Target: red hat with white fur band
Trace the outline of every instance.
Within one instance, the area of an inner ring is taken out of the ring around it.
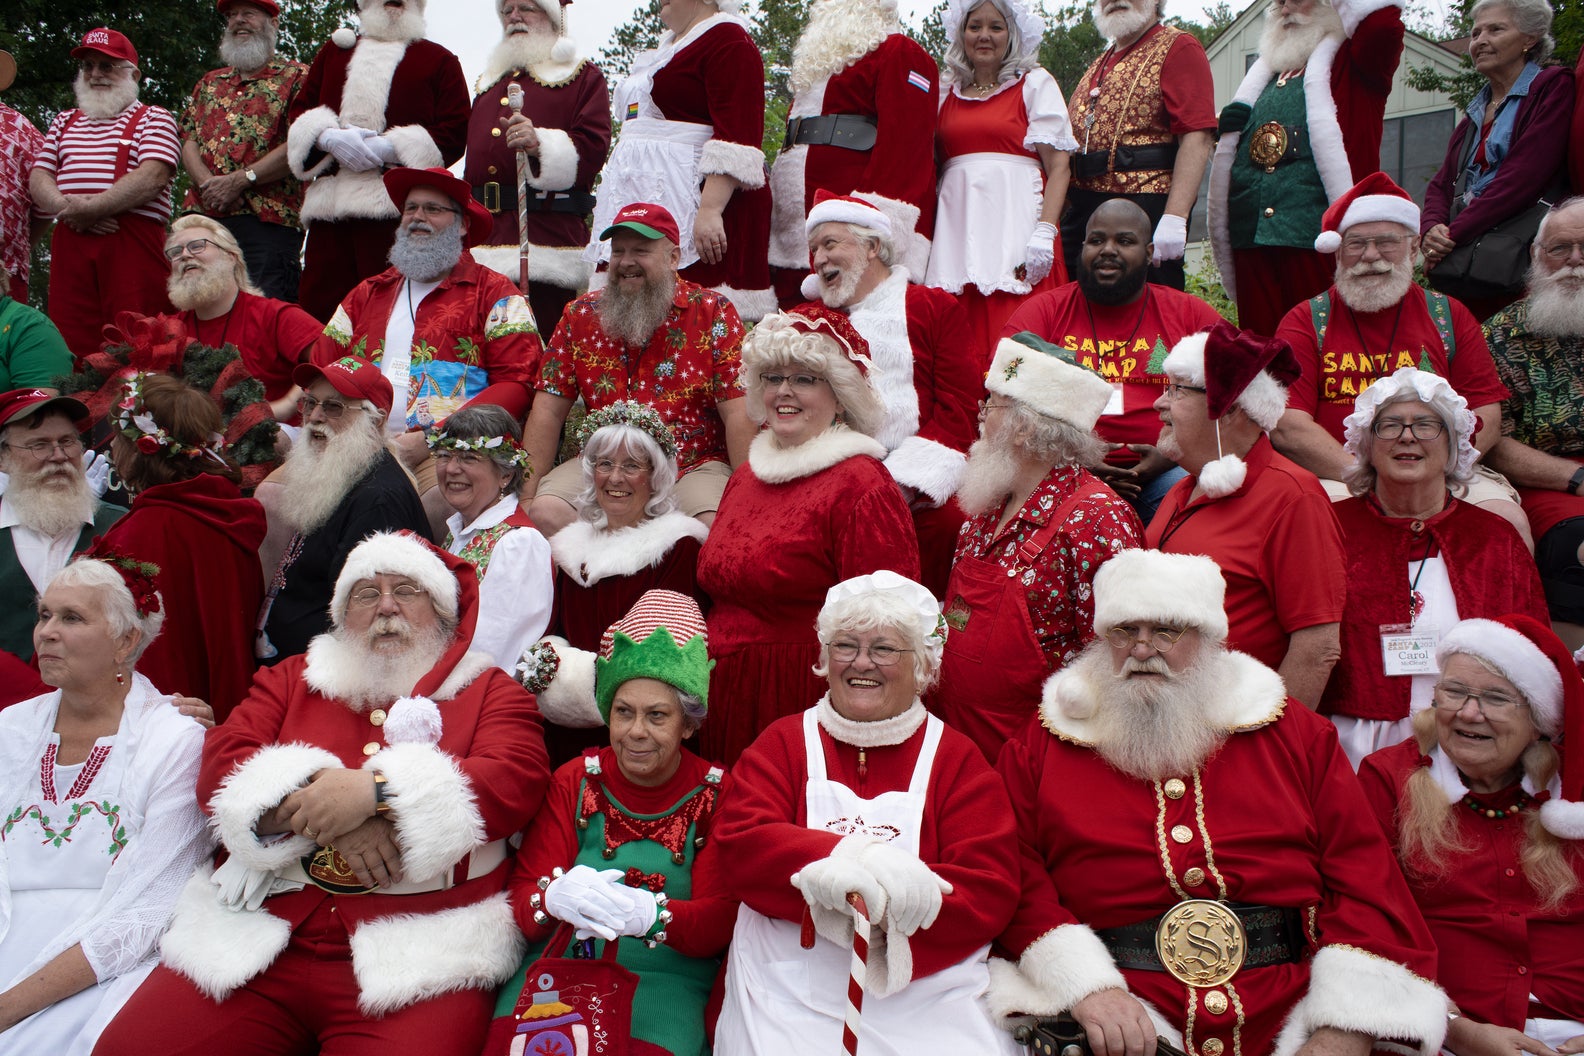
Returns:
[[[1314,242],[1315,250],[1324,253],[1335,253],[1341,246],[1343,232],[1360,223],[1388,221],[1403,225],[1416,235],[1420,227],[1420,210],[1408,193],[1383,172],[1375,171],[1359,181],[1327,208],[1322,217],[1322,231]]]
[[[814,203],[808,214],[805,225],[805,234],[810,236],[819,225],[829,222],[847,223],[874,230],[888,238],[894,234],[890,218],[873,203],[855,195],[837,195],[823,189],[816,191]]]

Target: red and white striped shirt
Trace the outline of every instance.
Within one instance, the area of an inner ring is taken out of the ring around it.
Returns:
[[[51,123],[34,167],[53,173],[61,194],[93,194],[105,191],[117,180],[116,161],[124,139],[132,138],[127,164],[128,171],[147,161],[165,161],[174,168],[178,165],[180,149],[176,121],[168,111],[156,106],[145,106],[135,128],[130,127],[140,107],[136,103],[110,120],[91,120],[74,109],[58,114]],[[171,181],[167,181],[159,196],[131,210],[132,215],[147,217],[165,225],[172,212]]]

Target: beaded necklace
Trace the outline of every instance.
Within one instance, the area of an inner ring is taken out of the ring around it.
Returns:
[[[1475,813],[1490,819],[1500,820],[1520,813],[1536,801],[1526,792],[1520,789],[1512,806],[1504,808],[1491,807],[1476,799],[1472,793],[1466,795],[1460,803]]]

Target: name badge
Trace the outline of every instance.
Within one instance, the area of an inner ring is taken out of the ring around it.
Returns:
[[[1102,416],[1112,416],[1124,413],[1124,401],[1123,384],[1114,382],[1111,384],[1112,392],[1102,412]]]
[[[1438,673],[1434,656],[1438,641],[1438,633],[1420,630],[1417,634],[1410,624],[1380,625],[1380,637],[1382,650],[1384,673],[1389,676],[1432,675]]]

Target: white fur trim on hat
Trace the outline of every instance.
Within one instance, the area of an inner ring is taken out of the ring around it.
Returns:
[[[844,196],[820,201],[811,208],[805,222],[805,236],[811,236],[817,227],[828,222],[846,223],[876,230],[889,239],[895,235],[889,216],[876,205],[860,200],[855,200],[858,196]]]
[[[1492,666],[1522,694],[1531,707],[1535,726],[1545,735],[1554,735],[1561,729],[1563,692],[1561,677],[1553,663],[1537,645],[1518,631],[1500,622],[1481,618],[1460,621],[1440,641],[1436,654],[1438,668],[1444,670],[1447,658],[1462,653],[1479,658]]]
[[[1211,558],[1199,555],[1168,553],[1155,550],[1125,549],[1102,564],[1093,579],[1094,627],[1105,628],[1136,621],[1152,621],[1196,628],[1207,639],[1224,642],[1229,630],[1224,606],[1225,583],[1221,570]]]
[[[988,390],[1021,402],[1042,415],[1088,430],[1093,428],[1112,395],[1111,385],[1093,371],[1011,339],[1004,339],[999,342],[985,383]]]
[[[1235,402],[1253,422],[1266,432],[1273,430],[1287,407],[1288,388],[1266,371],[1261,370],[1246,386]],[[1198,387],[1205,387],[1206,377],[1204,358],[1209,334],[1205,332],[1189,335],[1179,340],[1171,349],[1161,365],[1164,374]]]
[[[1414,233],[1419,232],[1421,215],[1419,207],[1410,199],[1392,195],[1368,195],[1356,198],[1346,211],[1336,230],[1323,230],[1314,243],[1316,250],[1323,253],[1335,253],[1341,246],[1343,233],[1351,227],[1363,223],[1387,221],[1397,223],[1410,229]]]
[[[332,623],[341,626],[352,587],[358,582],[382,573],[406,576],[434,598],[446,599],[448,607],[454,612],[458,603],[458,585],[452,572],[430,548],[416,537],[381,531],[368,537],[351,551],[337,579],[331,609]]]

